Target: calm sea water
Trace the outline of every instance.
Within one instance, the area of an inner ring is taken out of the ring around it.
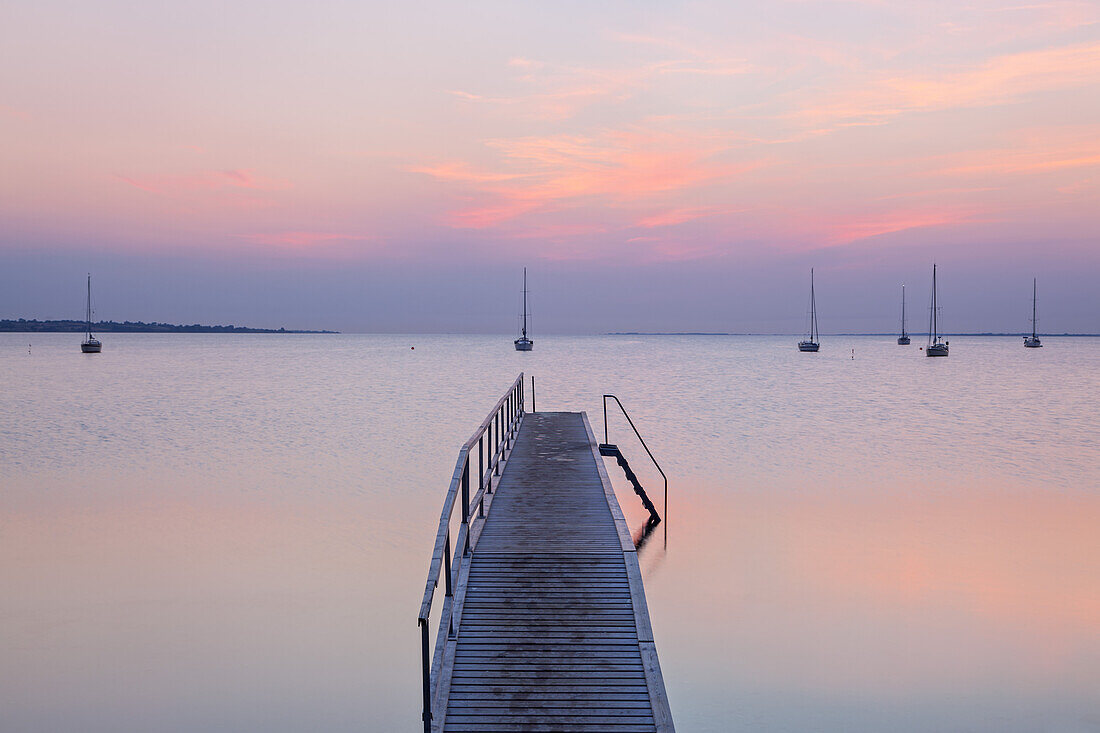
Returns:
[[[1017,338],[953,338],[950,359],[929,359],[884,337],[825,338],[821,354],[799,354],[793,337],[539,337],[532,354],[514,353],[510,337],[426,336],[105,335],[102,355],[80,355],[78,334],[0,334],[0,727],[5,733],[127,731],[415,731],[419,723],[419,638],[415,621],[441,502],[458,448],[519,371],[535,376],[538,409],[588,410],[595,430],[602,431],[601,392],[621,397],[671,478],[667,544],[656,534],[640,552],[651,612],[674,717],[680,731],[1098,731],[1100,719],[1100,339],[1047,338],[1042,350],[1025,350]],[[659,486],[620,418],[609,429],[649,486]],[[643,514],[633,493],[620,490],[620,500],[636,527]]]

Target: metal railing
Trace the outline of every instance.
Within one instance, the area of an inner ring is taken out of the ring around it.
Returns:
[[[662,507],[663,511],[663,518],[666,523],[668,517],[667,500],[667,496],[668,480],[666,475],[643,438],[624,407],[618,397],[612,394],[603,394],[603,410],[605,434],[604,445],[611,445],[608,436],[608,427],[607,402],[608,398],[613,399],[619,407],[627,421],[660,474],[664,482],[663,501]]]
[[[487,495],[492,494],[494,476],[499,476],[501,465],[514,440],[524,413],[524,376],[522,372],[461,449],[443,505],[418,621],[421,630],[423,683],[423,723],[425,733],[431,733],[433,702],[438,691],[441,667],[447,640],[455,637],[456,630],[453,612],[453,586],[471,549],[471,527],[474,522],[484,519],[484,503]],[[434,595],[442,574],[445,584],[445,593],[434,654],[430,651],[429,620]],[[461,521],[452,553],[451,522],[456,502],[460,497]],[[471,453],[475,449],[477,457],[477,488],[474,496],[470,496],[471,474]]]

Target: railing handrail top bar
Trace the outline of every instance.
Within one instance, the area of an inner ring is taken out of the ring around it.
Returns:
[[[468,452],[486,430],[492,421],[495,414],[504,404],[513,391],[517,386],[521,385],[525,374],[521,372],[489,412],[487,416],[473,433],[471,437],[462,446],[460,453]]]
[[[667,477],[656,458],[653,455],[648,446],[633,422],[625,408],[617,396],[613,394],[605,394],[602,395],[605,400],[609,397],[616,401],[633,430],[667,485]]]
[[[442,564],[442,556],[449,531],[449,525],[455,502],[470,449],[485,433],[497,413],[506,402],[514,390],[523,383],[524,374],[522,371],[489,412],[487,416],[459,451],[455,466],[442,509],[423,599],[417,623],[427,623],[434,594]]]

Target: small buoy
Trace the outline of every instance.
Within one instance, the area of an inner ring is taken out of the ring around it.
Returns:
[[[410,348],[411,350],[415,350],[415,346],[411,346]]]

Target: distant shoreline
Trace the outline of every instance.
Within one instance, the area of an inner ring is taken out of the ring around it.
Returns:
[[[616,336],[800,336],[795,333],[744,333],[722,332],[607,332],[601,335]],[[987,332],[980,333],[960,333],[942,334],[946,337],[1008,337],[1021,338],[1031,334],[1020,332],[1005,333]],[[838,336],[863,336],[896,337],[897,332],[885,333],[824,333],[820,335],[827,337]],[[1063,333],[1059,334],[1042,332],[1037,335],[1041,337],[1100,337],[1100,334],[1088,333]],[[926,337],[928,333],[916,332],[909,332],[912,337]]]
[[[98,333],[220,333],[243,334],[337,334],[337,331],[317,330],[266,329],[219,325],[211,326],[197,324],[189,325],[181,325],[153,322],[130,322],[101,321],[92,324],[92,331]],[[0,319],[0,332],[79,333],[86,331],[86,322],[72,320]]]

